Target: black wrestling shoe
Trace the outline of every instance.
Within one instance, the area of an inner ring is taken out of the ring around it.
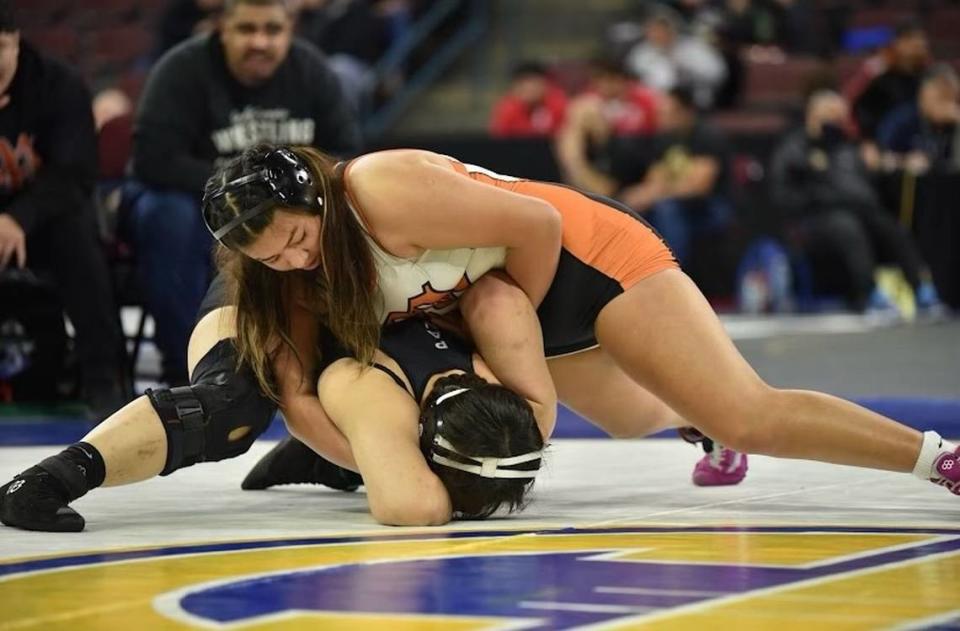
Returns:
[[[10,482],[0,488],[0,522],[8,526],[27,530],[53,532],[79,532],[85,528],[85,520],[81,515],[67,505],[68,496],[61,483],[50,474],[38,467],[33,467],[23,473],[19,474]]]
[[[251,470],[240,485],[243,490],[262,490],[279,485],[305,483],[322,485],[338,490],[350,492],[357,490],[363,483],[360,475],[331,463],[317,454],[304,444],[292,437],[287,437],[270,450]]]

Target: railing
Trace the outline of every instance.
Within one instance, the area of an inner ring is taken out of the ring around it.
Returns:
[[[419,95],[423,93],[466,49],[480,39],[488,27],[489,0],[438,0],[410,29],[405,35],[389,49],[370,72],[370,85],[378,85],[401,70],[418,48],[448,17],[461,8],[466,7],[467,14],[457,30],[433,52],[428,60],[406,79],[402,88],[386,102],[365,112],[363,125],[365,136],[369,139],[376,139],[395,122]]]

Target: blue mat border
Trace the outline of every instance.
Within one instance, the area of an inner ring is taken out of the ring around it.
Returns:
[[[910,397],[865,397],[852,400],[870,409],[900,421],[919,430],[933,430],[945,437],[960,438],[960,399],[945,399]],[[91,421],[81,418],[32,416],[23,418],[0,419],[0,443],[2,447],[70,444],[79,440],[95,426]],[[553,438],[607,438],[606,434],[575,413],[561,406]],[[284,437],[287,433],[281,419],[277,416],[262,438],[275,440]],[[654,437],[676,437],[676,432],[671,430],[654,435]]]

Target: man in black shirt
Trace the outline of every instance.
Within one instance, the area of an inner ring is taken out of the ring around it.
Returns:
[[[127,392],[121,333],[103,250],[99,244],[92,194],[97,171],[97,148],[90,94],[80,77],[68,67],[41,54],[21,38],[8,2],[0,0],[0,271],[7,268],[27,268],[53,280],[76,332],[76,345],[83,378],[83,394],[97,419],[102,419],[126,402]]]
[[[689,263],[692,239],[699,234],[719,231],[731,221],[732,211],[726,196],[726,151],[722,136],[699,116],[691,90],[679,86],[663,96],[660,107],[657,139],[641,143],[650,145],[651,153],[646,170],[638,183],[623,188],[618,197],[625,203],[646,216],[664,238],[682,265]]]
[[[135,121],[133,174],[146,188],[134,204],[130,222],[149,309],[156,323],[156,342],[163,356],[164,378],[169,383],[186,383],[186,348],[195,315],[211,276],[211,240],[202,223],[199,202],[204,184],[216,165],[260,141],[311,145],[340,156],[358,151],[360,142],[359,128],[337,80],[316,48],[293,38],[293,18],[283,0],[227,0],[220,30],[180,44],[161,58],[149,76]]]

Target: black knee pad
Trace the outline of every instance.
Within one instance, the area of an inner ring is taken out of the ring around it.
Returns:
[[[148,390],[147,395],[163,422],[167,437],[168,447],[166,463],[160,475],[168,475],[178,469],[202,462],[217,461],[238,456],[247,451],[253,443],[268,427],[277,409],[276,404],[260,391],[256,378],[249,366],[238,366],[236,350],[230,340],[221,340],[198,363],[193,373],[191,386],[160,390]],[[240,436],[230,436],[234,432],[246,428],[246,432]]]

